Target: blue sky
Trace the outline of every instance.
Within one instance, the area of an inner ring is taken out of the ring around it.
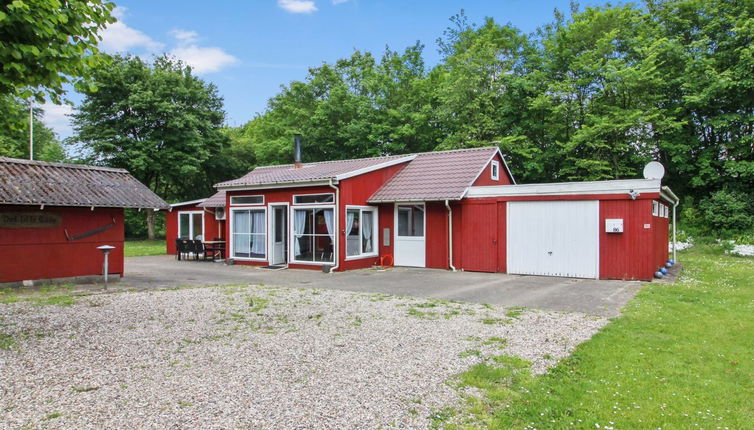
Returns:
[[[425,59],[430,67],[439,61],[436,40],[450,23],[448,18],[464,9],[471,22],[481,23],[486,15],[501,23],[510,23],[528,34],[552,19],[555,7],[567,13],[569,9],[569,0],[425,1],[312,0],[193,1],[138,1],[118,0],[115,14],[120,20],[104,31],[102,48],[109,52],[128,52],[147,58],[165,52],[170,52],[194,66],[196,73],[206,80],[215,83],[224,99],[228,125],[241,125],[266,108],[267,100],[279,91],[280,86],[305,77],[308,67],[349,56],[355,49],[370,51],[378,55],[388,46],[398,51],[420,40],[425,46]],[[46,105],[45,121],[63,138],[72,134],[65,115],[71,109]],[[581,1],[582,7],[605,2],[599,1]],[[81,97],[71,93],[70,98],[76,103]]]

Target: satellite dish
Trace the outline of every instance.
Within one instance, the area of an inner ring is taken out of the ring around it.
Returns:
[[[665,169],[663,165],[656,161],[652,161],[645,166],[643,170],[643,175],[645,179],[662,179],[665,173]]]

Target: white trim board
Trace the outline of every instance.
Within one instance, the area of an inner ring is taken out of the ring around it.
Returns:
[[[204,199],[200,199],[188,201],[174,203],[169,205],[171,209],[177,207],[189,205],[192,205],[201,203],[207,200],[205,197]]]
[[[495,197],[518,196],[539,196],[572,195],[615,194],[627,194],[632,191],[639,193],[660,193],[660,181],[652,179],[632,179],[630,180],[617,180],[559,183],[526,184],[520,185],[481,186],[469,187],[465,197]]]
[[[404,163],[409,162],[415,159],[417,155],[413,153],[413,155],[408,156],[389,161],[371,166],[359,169],[349,172],[338,175],[334,177],[338,181],[361,175],[367,173],[400,164]]]

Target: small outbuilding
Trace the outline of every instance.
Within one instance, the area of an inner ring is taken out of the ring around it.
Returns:
[[[176,255],[176,239],[203,240],[224,240],[226,236],[225,217],[225,191],[220,191],[208,198],[181,202],[170,204],[166,217],[166,248],[168,254]]]
[[[147,210],[158,210],[168,207],[164,201],[123,169],[71,164],[42,162],[0,157],[0,260],[0,283],[102,275],[103,259],[99,246],[110,245],[115,247],[109,255],[109,273],[122,276],[124,272],[124,208],[135,208]]]
[[[237,264],[340,270],[363,268],[381,264],[473,271],[574,277],[648,280],[668,261],[669,221],[679,200],[661,181],[662,175],[640,179],[517,185],[500,150],[496,147],[478,148],[325,162],[259,167],[240,178],[215,185],[225,195],[226,233],[229,258]],[[301,154],[299,140],[294,153]]]

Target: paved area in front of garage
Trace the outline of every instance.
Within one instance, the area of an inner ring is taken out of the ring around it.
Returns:
[[[641,289],[642,282],[511,275],[494,273],[456,272],[435,269],[391,268],[386,270],[366,269],[327,274],[320,271],[295,269],[271,270],[256,267],[197,261],[177,261],[173,256],[126,257],[125,264],[126,275],[121,281],[121,286],[145,289],[239,283],[243,283],[329,289],[370,293],[376,293],[452,300],[508,306],[515,306],[560,311],[572,311],[610,317],[619,315],[620,309]]]

